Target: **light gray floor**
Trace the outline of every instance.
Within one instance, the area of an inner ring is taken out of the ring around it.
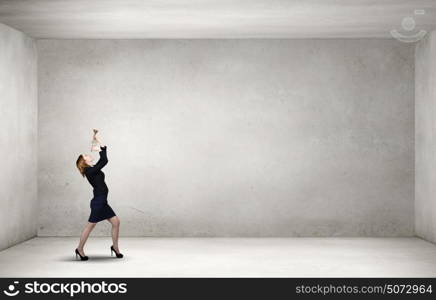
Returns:
[[[105,237],[91,237],[85,250],[90,259],[86,262],[75,261],[73,254],[78,238],[57,238],[38,237],[0,252],[0,277],[164,277],[436,277],[436,245],[417,238],[121,238],[120,245],[122,252],[127,256],[123,259],[111,258],[109,248],[111,240]]]

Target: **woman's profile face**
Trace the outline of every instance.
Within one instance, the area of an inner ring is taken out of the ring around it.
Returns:
[[[93,161],[93,157],[92,156],[87,154],[83,154],[83,157],[87,164],[91,166]]]

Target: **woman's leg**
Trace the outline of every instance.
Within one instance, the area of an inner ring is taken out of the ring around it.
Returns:
[[[115,250],[119,253],[118,241],[119,235],[120,220],[119,220],[118,216],[114,216],[114,217],[107,219],[112,225],[112,234],[113,246]]]
[[[77,248],[80,254],[83,256],[85,255],[83,249],[86,242],[89,236],[89,235],[96,225],[96,223],[94,223],[88,222],[88,223],[83,230],[81,235],[79,245]]]

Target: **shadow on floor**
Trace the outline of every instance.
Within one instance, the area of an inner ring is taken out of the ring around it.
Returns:
[[[90,262],[109,262],[122,261],[126,259],[124,258],[119,259],[113,256],[112,257],[108,255],[88,255],[89,258],[88,261],[81,261],[80,258],[78,258],[76,259],[75,255],[71,255],[69,256],[64,256],[59,258],[58,261],[71,262],[81,262],[85,263]]]

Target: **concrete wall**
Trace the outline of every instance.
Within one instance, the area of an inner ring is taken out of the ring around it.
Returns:
[[[39,198],[41,205],[38,234],[42,236],[78,235],[87,221],[92,190],[87,181],[81,177],[74,166],[78,153],[89,152],[91,128],[99,128],[108,147],[109,165],[104,169],[110,191],[108,201],[121,219],[121,234],[145,236],[411,236],[414,228],[414,46],[394,40],[270,40],[39,40]],[[94,235],[109,235],[109,223],[105,222],[95,228]]]
[[[415,109],[416,113],[415,118],[416,141],[415,150],[416,154],[415,175],[415,220],[416,234],[421,237],[430,241],[436,242],[436,143],[436,33],[435,31],[417,44],[416,49],[416,104]]]
[[[0,153],[1,161],[0,184],[0,250],[8,247],[35,236],[37,232],[37,218],[38,214],[37,199],[37,54],[35,42],[22,33],[0,23]]]

